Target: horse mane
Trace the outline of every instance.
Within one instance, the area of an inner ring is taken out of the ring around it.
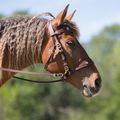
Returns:
[[[34,63],[40,61],[40,57],[42,44],[44,37],[44,36],[46,29],[46,25],[48,20],[43,18],[30,16],[17,16],[19,17],[15,17],[5,18],[0,20],[0,44],[2,44],[2,46],[0,56],[1,60],[5,55],[5,50],[9,51],[9,56],[8,54],[9,62],[9,67],[16,68],[18,68],[21,64],[21,62],[25,62],[26,64],[26,61],[32,63]],[[35,61],[34,57],[36,57],[38,61]],[[32,57],[32,61],[30,61],[31,59]],[[13,59],[14,57],[14,61]],[[13,61],[15,62],[12,62]]]

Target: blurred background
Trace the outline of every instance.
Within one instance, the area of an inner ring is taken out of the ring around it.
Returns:
[[[57,15],[69,2],[70,4],[69,12],[75,9],[77,10],[73,20],[76,22],[80,30],[81,35],[79,41],[84,47],[91,58],[93,59],[99,70],[102,78],[102,88],[98,96],[91,98],[85,98],[81,95],[79,91],[72,86],[68,84],[63,83],[47,84],[39,84],[29,83],[13,80],[13,79],[6,83],[0,90],[0,120],[67,120],[65,119],[72,120],[120,120],[120,58],[120,1],[116,0],[99,0],[101,1],[93,0],[43,0],[45,1],[37,0],[0,0],[0,19],[7,16],[26,15],[34,14],[35,15],[44,12],[50,12],[54,15]],[[38,77],[36,77],[25,75],[17,75],[25,78],[38,79]],[[42,66],[35,68],[34,67],[34,71],[43,71]],[[29,67],[28,69],[33,69],[33,67]],[[42,79],[46,79],[44,76]],[[48,79],[53,79],[52,77]]]

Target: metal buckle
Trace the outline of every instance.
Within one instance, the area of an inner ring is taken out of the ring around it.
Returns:
[[[55,77],[59,77],[61,78],[65,75],[63,73],[54,73],[53,76]]]
[[[56,45],[59,51],[59,52],[63,52],[63,48],[62,50],[60,43],[57,43]]]
[[[69,67],[68,66],[64,66],[65,71],[68,71],[69,69]]]

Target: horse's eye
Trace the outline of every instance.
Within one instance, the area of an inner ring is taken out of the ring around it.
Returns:
[[[67,41],[66,44],[71,47],[75,47],[75,42],[73,41]]]

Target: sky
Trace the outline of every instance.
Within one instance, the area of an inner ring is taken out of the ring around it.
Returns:
[[[80,35],[81,33],[80,40],[80,41],[84,42],[88,42],[91,38],[93,36],[98,34],[105,26],[109,26],[115,24],[120,24],[120,0],[0,0],[0,13],[7,15],[9,15],[13,13],[14,11],[19,10],[27,10],[32,14],[36,14],[34,15],[44,12],[50,12],[54,15],[56,16],[68,3],[70,4],[68,14],[69,14],[74,10],[76,9],[77,10],[73,19],[77,24],[80,30]]]

